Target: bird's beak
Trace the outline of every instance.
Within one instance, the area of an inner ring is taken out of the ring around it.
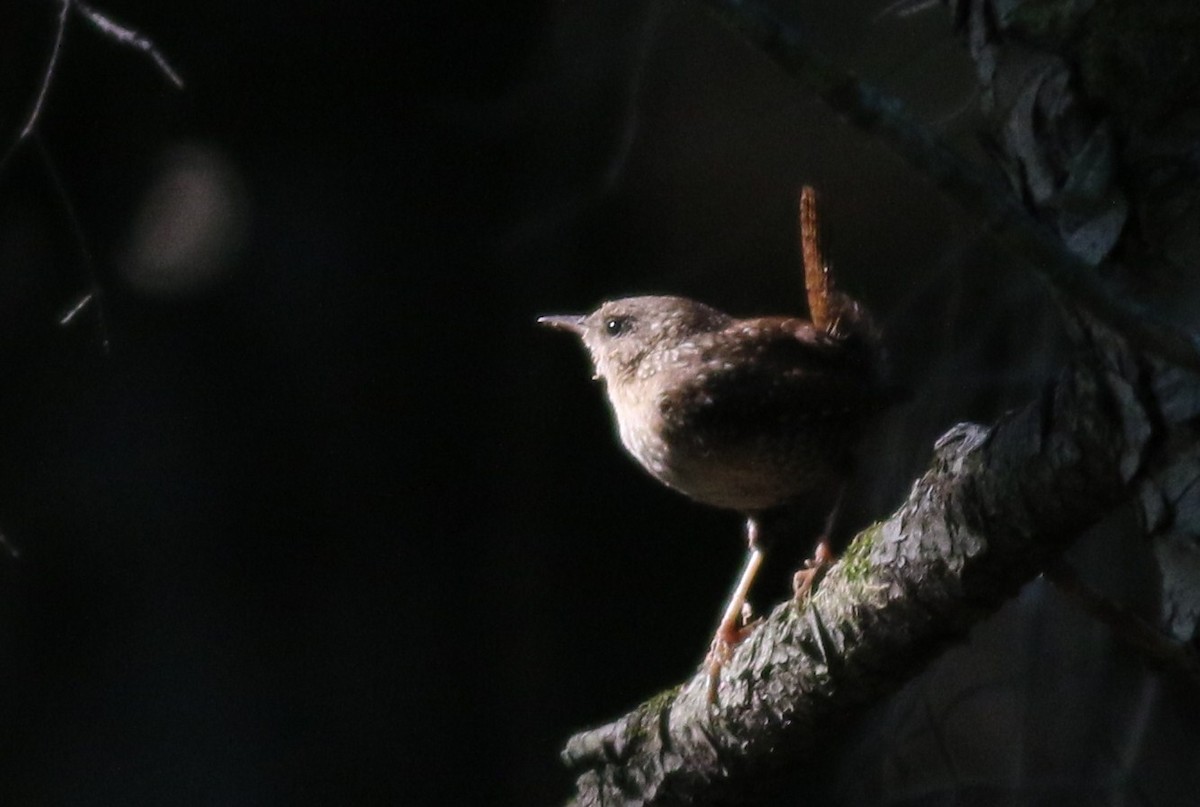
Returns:
[[[584,323],[585,317],[581,315],[550,315],[538,317],[537,323],[557,330],[565,331],[579,335],[583,334],[585,330]]]

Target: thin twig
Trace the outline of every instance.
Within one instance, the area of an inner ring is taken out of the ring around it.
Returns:
[[[95,295],[93,291],[88,291],[75,303],[65,312],[59,318],[59,322],[60,326],[68,326],[75,318],[79,314],[93,302]]]
[[[0,171],[2,171],[19,147],[33,130],[41,114],[62,50],[68,16],[71,6],[71,0],[60,0],[60,8],[54,41],[33,105],[21,130],[15,140],[9,145],[0,161]]]
[[[61,203],[84,264],[91,288],[59,318],[60,325],[67,326],[84,310],[90,306],[95,307],[103,351],[109,353],[110,344],[101,290],[92,254],[74,205],[52,157],[36,133],[61,57],[68,19],[72,9],[103,35],[122,45],[146,53],[167,80],[181,90],[185,83],[154,42],[133,28],[119,24],[82,0],[59,0],[59,11],[54,40],[32,107],[18,135],[0,160],[1,171],[21,144],[32,137],[49,179]]]
[[[40,115],[49,91],[56,68],[61,56],[67,22],[71,6],[71,0],[60,0],[60,11],[54,41],[46,68],[44,72],[37,96],[25,124],[18,137],[18,142],[28,137],[32,132]]]
[[[119,24],[81,0],[59,0],[59,12],[53,45],[32,106],[21,131],[0,160],[1,171],[19,147],[34,131],[44,109],[62,53],[68,19],[72,10],[76,11],[89,23],[104,35],[120,44],[147,53],[168,81],[181,90],[184,86],[183,79],[152,40],[134,29]]]
[[[149,38],[132,28],[119,24],[81,0],[66,0],[89,22],[100,31],[121,44],[141,51],[149,56],[164,75],[177,89],[184,89],[184,82],[181,76],[170,64],[163,53]]]
[[[71,232],[81,257],[89,284],[90,291],[69,311],[59,319],[61,325],[68,325],[83,308],[92,303],[95,308],[102,350],[105,354],[109,353],[111,348],[102,290],[95,267],[95,262],[79,217],[61,176],[52,157],[39,136],[35,135],[32,139],[41,158],[48,178],[62,206]]]

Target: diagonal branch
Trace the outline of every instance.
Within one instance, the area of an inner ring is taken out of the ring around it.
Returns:
[[[184,89],[184,82],[181,76],[168,61],[165,55],[147,36],[130,27],[121,25],[82,0],[71,0],[71,4],[81,16],[101,33],[120,44],[142,52],[148,56],[167,80],[178,89]]]
[[[997,187],[907,115],[901,105],[829,62],[760,0],[704,0],[707,5],[852,123],[885,142],[994,230],[998,240],[1039,270],[1087,313],[1065,310],[1081,356],[1040,399],[990,427],[960,424],[939,441],[931,468],[916,482],[906,503],[890,519],[862,533],[807,605],[781,604],[729,661],[715,707],[709,705],[702,672],[611,724],[571,737],[562,757],[577,774],[576,805],[744,803],[798,775],[799,753],[812,748],[866,704],[898,688],[1044,567],[1054,568],[1061,549],[1115,508],[1128,506],[1142,517],[1144,534],[1180,528],[1191,548],[1195,512],[1200,512],[1200,361],[1193,338],[1152,319],[1103,284],[1098,261],[1111,253],[1121,227],[1108,226],[1109,238],[1074,253],[1064,238],[1075,231],[1062,220],[1056,232],[1034,221],[1007,188]],[[1078,588],[1079,596],[1158,662],[1196,683],[1195,649],[1165,639]],[[1101,172],[1084,169],[1109,164],[1090,153],[1102,149],[1107,128],[1097,125],[1066,154],[1094,184]],[[1047,206],[1083,193],[1055,175],[1039,186]],[[1175,638],[1191,636],[1200,598],[1182,603]]]
[[[1080,328],[1083,338],[1093,340],[1093,359],[1073,365],[1040,400],[989,428],[964,423],[940,439],[931,468],[916,482],[906,503],[890,519],[862,533],[805,608],[781,604],[730,661],[715,708],[708,705],[703,674],[645,704],[617,722],[571,737],[562,756],[578,774],[575,804],[713,804],[745,800],[794,767],[797,753],[810,748],[863,705],[897,688],[997,607],[1085,529],[1130,497],[1139,480],[1194,458],[1184,446],[1195,442],[1183,425],[1170,440],[1159,429],[1172,430],[1154,402],[1163,400],[1165,379],[1110,332]]]

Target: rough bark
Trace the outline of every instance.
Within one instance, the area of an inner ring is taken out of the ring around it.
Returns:
[[[1200,265],[1200,69],[1200,3],[1173,1],[1145,4],[1115,0],[1033,2],[965,1],[950,4],[975,63],[997,156],[1014,192],[1037,218],[1051,227],[1068,250],[1088,264],[1102,265],[1125,286],[1125,295],[1136,291],[1192,331],[1195,321],[1194,269]],[[1200,494],[1194,458],[1167,474],[1142,481],[1137,504],[1162,572],[1162,608],[1167,628],[1179,639],[1195,639],[1200,618]],[[1194,408],[1195,378],[1180,373],[1162,407]],[[1163,418],[1183,422],[1168,410]]]
[[[862,533],[807,606],[780,605],[736,654],[723,677],[717,706],[707,705],[704,674],[646,703],[617,722],[573,737],[563,754],[567,763],[581,772],[575,804],[715,804],[748,801],[793,765],[797,755],[865,703],[895,689],[993,610],[1084,529],[1134,495],[1137,479],[1161,480],[1197,471],[1193,446],[1177,447],[1159,404],[1176,375],[1169,367],[1147,365],[1115,338],[1105,335],[1096,360],[1080,360],[1038,401],[990,428],[962,423],[940,439],[931,468],[916,482],[906,504],[889,519]]]
[[[579,775],[574,805],[743,803],[795,773],[796,757],[863,705],[897,688],[1042,569],[1089,526],[1121,506],[1135,508],[1163,572],[1163,623],[1180,643],[1150,656],[1197,682],[1196,641],[1200,607],[1200,400],[1194,334],[1152,321],[1140,311],[1152,295],[1129,305],[1113,280],[1145,290],[1200,264],[1200,162],[1194,147],[1200,139],[1200,9],[1190,0],[1163,3],[1153,10],[1122,0],[1039,2],[966,0],[949,4],[976,63],[998,161],[1012,184],[1007,201],[986,199],[995,190],[955,175],[955,158],[918,141],[915,153],[933,157],[925,169],[1001,227],[1002,240],[1040,264],[1068,301],[1092,313],[1067,315],[1079,355],[1040,399],[991,426],[961,424],[940,438],[932,465],[894,516],[862,533],[807,605],[779,605],[726,667],[716,706],[709,706],[701,673],[615,722],[570,738],[563,757]],[[761,4],[711,1],[727,20],[853,119],[861,85],[835,81],[797,35]],[[887,123],[902,154],[914,141],[903,125]],[[1129,71],[1164,87],[1150,99],[1143,83],[1129,82]],[[1166,309],[1178,325],[1194,309],[1178,302]],[[1022,205],[1036,225],[1012,218],[1012,205]],[[901,122],[893,105],[879,104]]]

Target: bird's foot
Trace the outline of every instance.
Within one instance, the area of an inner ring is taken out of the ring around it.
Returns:
[[[806,560],[803,569],[797,571],[793,578],[793,589],[796,602],[800,604],[805,603],[812,594],[813,588],[828,569],[837,559],[826,539],[822,538],[817,545],[812,558]]]
[[[707,670],[708,680],[708,703],[715,703],[721,670],[730,660],[734,651],[762,622],[762,618],[753,618],[749,603],[743,603],[741,618],[721,625],[714,636],[704,663]]]

